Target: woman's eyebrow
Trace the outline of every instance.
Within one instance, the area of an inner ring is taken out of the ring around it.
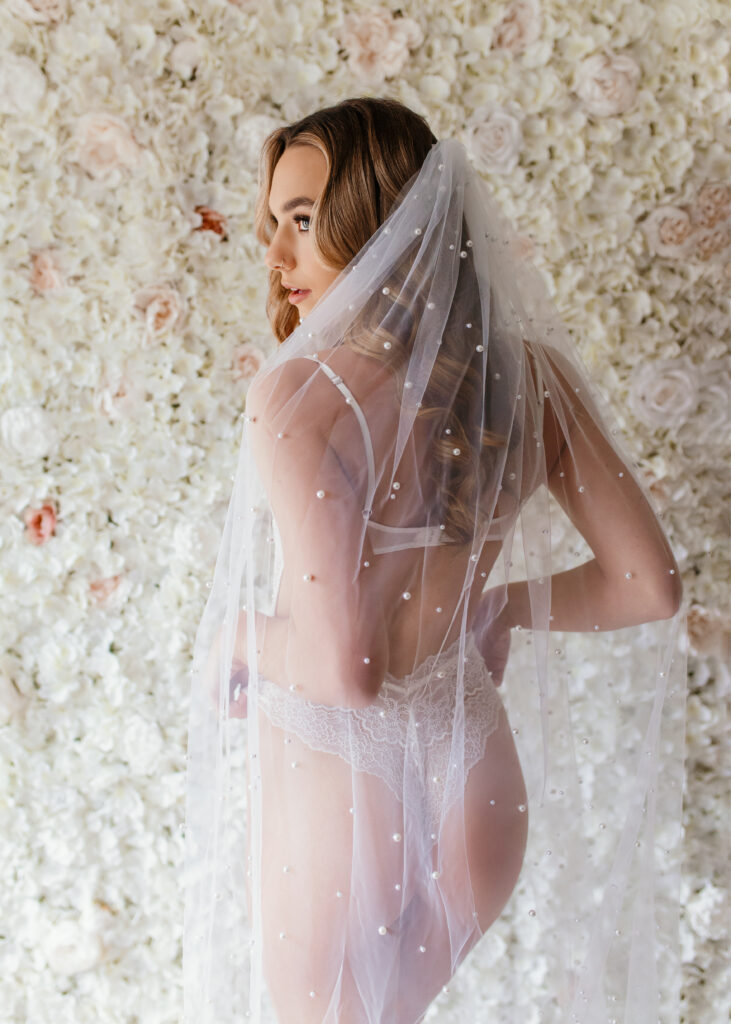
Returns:
[[[305,196],[299,196],[286,201],[282,208],[282,212],[285,213],[290,211],[301,205],[306,205],[312,207],[315,201]],[[274,216],[270,208],[269,213]]]

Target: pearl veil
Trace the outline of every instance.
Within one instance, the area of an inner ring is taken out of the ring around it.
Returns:
[[[684,618],[678,569],[650,496],[623,445],[613,413],[591,380],[537,270],[520,254],[514,232],[456,139],[439,139],[377,230],[250,383],[239,458],[212,586],[195,640],[189,718],[185,838],[184,994],[186,1023],[411,1024],[424,1020],[611,1023],[677,1022],[679,979],[678,925],[685,670],[679,637]]]

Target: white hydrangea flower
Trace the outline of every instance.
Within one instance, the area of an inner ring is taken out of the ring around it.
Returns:
[[[34,115],[42,102],[46,93],[46,78],[36,62],[29,57],[5,52],[0,63],[0,113],[21,116]]]

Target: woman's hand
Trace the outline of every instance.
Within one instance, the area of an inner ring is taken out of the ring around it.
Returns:
[[[246,638],[246,613],[240,610],[238,617],[237,630],[230,666],[228,717],[239,718],[247,718],[247,693],[249,677],[248,663],[244,660]],[[212,703],[217,709],[219,705],[218,684],[220,666],[220,650],[222,642],[222,629],[219,630],[209,652],[207,665],[204,671],[205,685]]]
[[[249,671],[246,663],[234,656],[231,664],[232,672],[229,685],[229,717],[240,718],[247,718],[247,695]]]
[[[510,624],[505,613],[505,607],[500,607],[504,592],[496,588],[485,593],[480,601],[472,627],[477,646],[484,659],[487,668],[491,673],[495,686],[499,686],[502,682],[508,658],[511,639]]]

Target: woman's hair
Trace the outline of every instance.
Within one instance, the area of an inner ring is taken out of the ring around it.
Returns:
[[[424,118],[394,99],[358,97],[315,111],[295,123],[275,130],[264,140],[259,165],[259,190],[255,212],[255,230],[258,241],[268,247],[276,224],[268,206],[274,168],[284,151],[293,144],[315,146],[327,160],[327,182],[313,206],[309,232],[317,258],[327,266],[343,270],[384,222],[403,187],[418,173],[431,147],[438,141]],[[482,451],[474,451],[468,439],[475,436],[475,427],[488,419],[482,383],[483,375],[470,333],[464,331],[464,323],[472,323],[475,333],[481,330],[482,318],[478,288],[471,261],[462,260],[453,303],[418,416],[435,421],[433,459],[427,461],[439,498],[439,511],[449,537],[466,541],[473,537],[478,510],[473,497],[480,492],[488,449],[502,445],[506,439],[482,428]],[[377,291],[343,340],[349,347],[382,362],[398,377],[399,366],[407,364],[425,290],[415,278],[409,253],[394,275],[389,301]],[[284,341],[299,324],[299,314],[281,283],[281,273],[271,271],[266,311],[278,342]]]

